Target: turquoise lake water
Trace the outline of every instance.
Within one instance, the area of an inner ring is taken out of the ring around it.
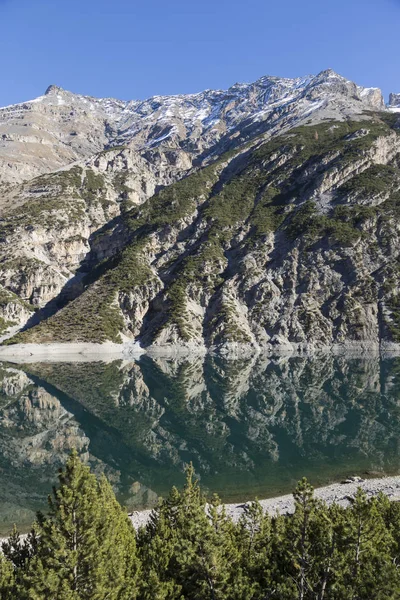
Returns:
[[[35,511],[44,508],[58,469],[74,446],[98,474],[105,473],[112,483],[120,501],[130,510],[153,506],[160,495],[165,495],[173,484],[183,484],[185,465],[192,460],[205,491],[218,493],[224,501],[239,502],[257,496],[261,498],[291,492],[299,478],[306,475],[314,485],[323,485],[351,475],[381,476],[400,472],[400,360],[354,359],[340,357],[273,359],[265,357],[229,361],[208,356],[183,358],[179,360],[143,357],[137,362],[1,364],[0,375],[0,533],[6,533],[14,521],[24,530],[33,519]]]

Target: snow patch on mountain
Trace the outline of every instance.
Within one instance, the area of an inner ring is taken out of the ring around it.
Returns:
[[[0,108],[0,180],[16,183],[47,171],[57,170],[70,163],[88,158],[97,152],[116,146],[126,145],[139,152],[166,146],[188,153],[195,161],[200,155],[203,160],[229,149],[231,145],[264,133],[268,136],[311,120],[317,122],[329,119],[341,120],[373,110],[385,110],[382,94],[378,88],[363,88],[329,69],[316,75],[290,79],[266,75],[251,83],[237,83],[226,90],[207,90],[193,94],[165,96],[157,95],[145,100],[120,100],[113,98],[96,98],[73,93],[54,85],[49,86],[44,95],[30,101]],[[400,106],[394,94],[390,109]],[[45,145],[49,148],[45,153],[42,149]]]

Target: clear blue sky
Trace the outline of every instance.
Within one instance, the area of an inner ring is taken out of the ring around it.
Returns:
[[[252,81],[263,75],[300,76],[331,68],[362,85],[382,87],[386,97],[390,91],[400,91],[400,0],[90,0],[0,0],[0,47],[1,57],[0,106],[42,95],[49,84],[54,83],[72,91],[101,97],[112,96],[124,99],[143,98],[156,94],[190,93],[209,88],[225,88],[238,81]]]

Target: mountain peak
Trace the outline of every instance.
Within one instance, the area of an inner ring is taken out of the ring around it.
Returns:
[[[52,85],[49,85],[45,92],[46,97],[47,96],[50,95],[54,95],[59,94],[65,92],[65,90],[61,87],[54,84],[50,84]]]
[[[391,93],[389,97],[389,107],[400,108],[400,93]]]

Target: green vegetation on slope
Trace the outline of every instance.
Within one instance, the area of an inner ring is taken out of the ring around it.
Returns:
[[[206,196],[217,178],[213,168],[194,174],[193,181],[185,179],[164,190],[143,205],[129,212],[123,217],[126,226],[132,230],[131,236],[132,240],[123,250],[109,260],[97,267],[97,281],[90,283],[84,293],[57,313],[34,328],[18,334],[4,343],[9,344],[33,342],[64,341],[101,342],[108,340],[121,343],[120,331],[124,330],[124,321],[118,304],[119,294],[132,292],[151,282],[154,277],[145,255],[148,235],[162,225],[175,224],[180,220],[190,217],[199,198]]]
[[[353,247],[365,234],[365,227],[370,221],[382,223],[398,216],[400,171],[396,163],[389,165],[373,165],[359,174],[359,163],[364,164],[367,152],[379,137],[393,134],[395,122],[385,114],[377,114],[371,120],[332,122],[300,127],[246,152],[246,156],[223,156],[215,163],[188,176],[161,191],[145,203],[124,213],[121,220],[129,232],[130,242],[117,255],[97,266],[87,278],[87,288],[82,296],[65,307],[56,315],[34,329],[12,339],[10,343],[19,341],[70,340],[93,341],[120,340],[119,333],[125,328],[119,307],[124,301],[122,296],[139,292],[141,302],[149,304],[153,297],[148,288],[157,294],[165,286],[161,296],[163,314],[152,334],[156,338],[165,327],[174,325],[180,338],[189,341],[196,333],[189,324],[187,308],[189,288],[204,291],[208,298],[214,295],[226,279],[232,276],[227,253],[233,250],[243,253],[253,248],[261,248],[267,235],[280,230],[290,243],[305,247],[325,241],[340,248]],[[333,186],[334,202],[327,211],[321,212],[312,194],[316,183],[329,177],[338,178],[339,173],[346,173],[344,185],[337,189]],[[160,250],[162,243],[169,252],[179,237],[181,248],[162,271],[156,274],[151,267],[154,245]],[[229,322],[232,311],[222,306],[212,323],[221,325],[227,339],[233,340],[235,336]],[[102,195],[103,179],[87,171],[83,184],[89,199],[94,194]],[[121,194],[125,193],[124,172],[115,180]],[[384,203],[372,205],[370,200],[383,195]],[[129,327],[136,332],[141,324],[132,322]],[[246,339],[246,334],[237,332],[240,339]]]

